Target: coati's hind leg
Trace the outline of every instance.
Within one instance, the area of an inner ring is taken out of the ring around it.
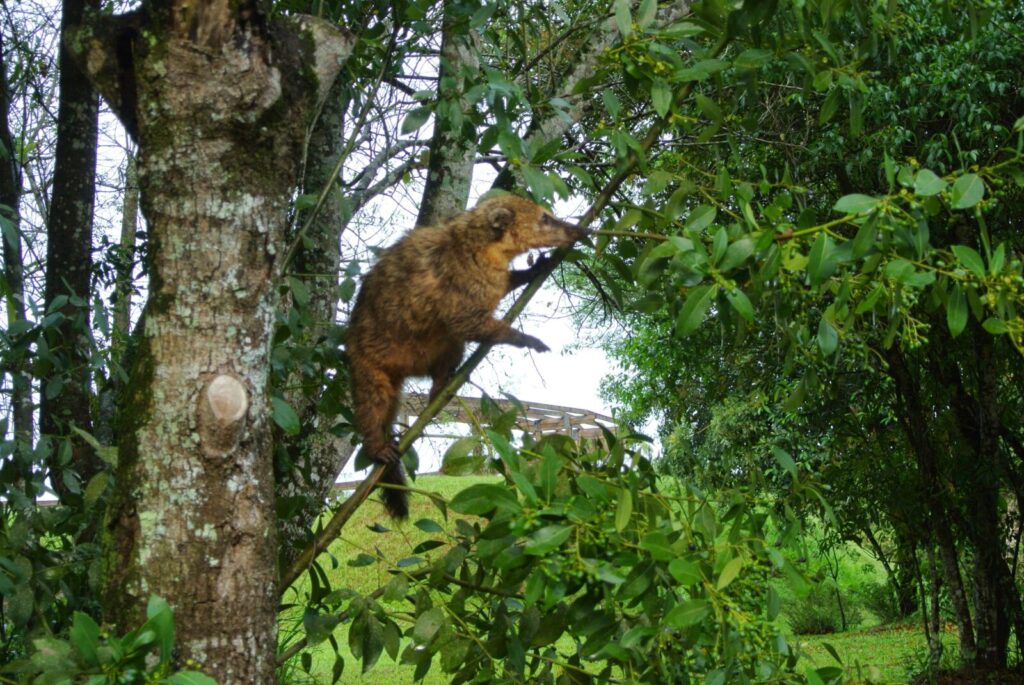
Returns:
[[[392,426],[397,413],[400,389],[400,383],[381,370],[363,365],[352,364],[352,386],[356,426],[363,435],[364,447],[371,460],[387,465],[380,483],[398,486],[400,488],[382,488],[382,497],[384,505],[391,517],[400,520],[408,517],[408,493],[402,488],[407,484],[399,453],[392,436]]]
[[[400,456],[393,442],[392,426],[397,413],[400,388],[398,383],[382,370],[361,364],[353,364],[351,379],[356,427],[362,435],[365,449],[369,457],[375,461],[386,463],[398,462]]]

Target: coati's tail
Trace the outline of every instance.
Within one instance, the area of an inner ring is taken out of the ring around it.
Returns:
[[[404,490],[388,488],[381,488],[382,498],[385,508],[390,516],[397,520],[405,520],[408,516],[408,492]],[[406,479],[400,460],[387,465],[380,482],[402,486],[406,486]]]

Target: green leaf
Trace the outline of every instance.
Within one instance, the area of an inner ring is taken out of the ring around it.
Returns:
[[[442,459],[442,469],[445,474],[454,476],[467,475],[478,470],[484,461],[482,456],[473,454],[473,451],[480,445],[480,439],[475,436],[464,436],[454,441],[446,451]]]
[[[524,553],[528,555],[542,556],[555,550],[568,540],[574,529],[572,526],[555,524],[543,527],[530,535],[524,549]]]
[[[873,247],[876,235],[877,222],[874,216],[863,222],[853,240],[851,250],[851,256],[854,258],[859,258],[868,252]]]
[[[966,296],[959,283],[953,285],[947,304],[947,322],[950,332],[953,337],[957,337],[964,329],[967,323],[968,309]]]
[[[991,255],[989,267],[989,273],[994,275],[999,273],[1002,271],[1005,261],[1006,248],[1005,243],[1000,243]]]
[[[753,240],[749,238],[742,238],[729,245],[722,260],[718,265],[719,271],[728,271],[743,264],[753,253],[755,248],[755,244]]]
[[[712,239],[712,249],[711,262],[716,265],[724,255],[728,245],[728,232],[724,226],[719,226]]]
[[[726,685],[726,673],[720,669],[717,670],[712,671],[707,674],[705,678],[705,685]]]
[[[672,103],[672,92],[668,84],[663,79],[657,78],[652,82],[651,93],[652,105],[659,116],[664,117],[668,114]]]
[[[283,399],[277,396],[272,396],[271,400],[272,406],[272,417],[275,423],[288,435],[298,435],[301,429],[301,424],[298,416],[294,409]]]
[[[166,682],[170,685],[217,685],[216,680],[202,673],[195,671],[181,671],[168,677]]]
[[[483,483],[471,486],[457,493],[450,503],[450,508],[459,513],[473,515],[483,515],[497,508],[513,511],[518,511],[520,507],[514,494],[505,487],[492,484]]]
[[[721,590],[728,586],[738,577],[739,573],[743,567],[745,562],[742,557],[735,557],[728,562],[723,568],[716,585],[717,589]]]
[[[748,70],[758,69],[768,63],[772,56],[771,52],[763,49],[751,48],[744,51],[737,56],[734,61],[734,65],[739,69]]]
[[[698,232],[702,231],[714,221],[717,214],[717,210],[714,206],[702,205],[692,211],[684,224],[684,228],[691,231]]]
[[[624,531],[628,525],[633,511],[633,503],[631,491],[627,488],[624,488],[619,496],[616,511],[614,524],[617,531],[620,532]]]
[[[797,467],[796,463],[790,454],[782,448],[777,446],[772,447],[773,454],[776,460],[784,470],[788,473],[795,479],[797,476]]]
[[[955,245],[950,248],[960,264],[971,272],[980,279],[984,279],[986,272],[982,258],[977,251],[970,247],[961,245]]]
[[[69,638],[71,645],[81,657],[84,664],[91,667],[99,665],[97,653],[100,642],[100,629],[94,620],[86,614],[76,611],[73,615],[73,622],[69,634]]]
[[[144,631],[148,629],[153,631],[158,644],[161,663],[170,663],[173,656],[173,651],[175,634],[172,611],[166,600],[155,595],[150,595],[147,605],[147,622],[142,626]]]
[[[821,108],[818,119],[819,124],[824,124],[831,120],[837,111],[842,93],[841,89],[837,88],[833,88],[826,96]]]
[[[997,318],[991,317],[984,321],[982,325],[985,330],[991,334],[996,335],[1006,334],[1009,330],[1009,328],[1005,322]]]
[[[769,621],[774,621],[780,613],[781,607],[781,599],[775,588],[771,585],[768,586],[767,601],[767,616]]]
[[[875,209],[880,201],[876,198],[862,194],[850,194],[840,198],[834,205],[834,209],[839,212],[850,214],[859,214],[869,212]]]
[[[665,616],[665,623],[674,628],[684,628],[701,622],[708,614],[710,610],[710,605],[708,601],[703,599],[691,599],[677,605]]]
[[[427,120],[431,113],[431,108],[427,107],[418,107],[407,114],[401,125],[400,134],[405,135],[419,129]]]
[[[356,288],[356,283],[354,279],[347,277],[342,282],[339,287],[339,297],[344,302],[350,302],[355,294]]]
[[[647,28],[653,21],[656,16],[657,8],[657,0],[643,0],[640,5],[637,16],[637,24],[642,29]]]
[[[531,165],[524,164],[519,168],[530,189],[534,197],[538,200],[547,202],[552,199],[554,194],[554,186],[547,174],[540,169]]]
[[[809,666],[805,669],[805,673],[807,680],[808,685],[826,685],[824,680],[820,676],[815,669]]]
[[[725,295],[727,300],[742,318],[748,322],[753,322],[754,318],[754,312],[753,307],[749,299],[742,290],[738,288],[726,291]]]
[[[953,186],[950,198],[953,209],[966,209],[974,206],[983,199],[985,192],[984,182],[975,174],[965,174],[957,179]]]
[[[614,14],[615,22],[619,32],[623,38],[628,38],[632,32],[632,21],[629,8],[629,0],[615,0],[614,7]]]
[[[691,290],[676,320],[676,331],[678,335],[685,336],[693,332],[702,322],[710,306],[712,300],[717,291],[717,285],[700,285]]]
[[[923,197],[928,197],[936,195],[945,189],[948,183],[928,169],[922,169],[915,174],[914,183],[914,190],[916,195]]]
[[[827,357],[832,355],[836,350],[838,343],[838,333],[831,323],[823,317],[819,323],[817,335],[817,343],[822,353]]]
[[[696,562],[683,559],[673,559],[669,564],[668,571],[681,586],[688,587],[694,585],[702,579],[699,566]]]
[[[717,102],[706,96],[700,93],[696,93],[694,97],[700,111],[711,121],[717,124],[721,124],[723,120],[721,109]]]
[[[621,109],[621,104],[613,90],[609,89],[602,90],[602,97],[605,108],[612,119],[616,119]]]
[[[830,236],[820,232],[809,252],[807,269],[810,285],[816,285],[822,283],[834,273],[837,265],[837,261],[834,252],[834,244]]]
[[[421,518],[414,523],[415,527],[427,533],[443,533],[444,529],[437,522],[432,519],[425,518]]]
[[[444,624],[445,622],[445,614],[443,609],[439,607],[433,607],[418,616],[413,629],[413,636],[417,643],[423,645],[429,644]]]
[[[295,301],[299,306],[304,307],[309,303],[310,297],[310,293],[305,283],[303,283],[300,279],[290,276],[288,278],[289,287]]]
[[[83,501],[86,510],[91,509],[99,499],[105,491],[110,479],[110,471],[100,471],[90,479],[84,490]]]
[[[826,642],[822,642],[821,644],[836,661],[840,664],[844,663],[843,662],[836,650],[831,644]]]
[[[309,209],[316,205],[318,198],[318,194],[303,194],[296,197],[294,204],[294,208],[298,211]]]

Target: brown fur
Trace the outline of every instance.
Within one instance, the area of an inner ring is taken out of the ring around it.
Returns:
[[[533,202],[510,195],[488,200],[437,227],[417,227],[384,253],[365,279],[349,323],[346,345],[350,366],[356,426],[363,436],[365,450],[373,460],[390,465],[383,482],[404,485],[404,476],[391,431],[397,410],[402,382],[410,376],[428,376],[432,378],[431,399],[444,387],[463,357],[466,343],[510,344],[546,352],[548,348],[539,340],[492,316],[502,297],[512,289],[527,282],[535,270],[509,272],[510,260],[529,249],[568,245],[583,236],[585,231],[557,219]],[[384,499],[389,513],[397,519],[407,516],[406,492],[385,488]]]

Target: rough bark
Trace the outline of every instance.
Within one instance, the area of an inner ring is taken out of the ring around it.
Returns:
[[[94,19],[77,32],[72,42],[91,77],[138,141],[141,205],[148,222],[152,260],[143,332],[119,409],[119,488],[109,508],[105,539],[105,617],[123,629],[139,624],[149,593],[164,596],[175,610],[180,660],[194,660],[221,683],[272,683],[276,648],[277,546],[268,386],[270,342],[276,304],[275,259],[283,253],[288,204],[295,184],[307,120],[351,49],[351,39],[324,22],[310,18],[268,20],[253,4],[216,1],[162,4],[145,13]]]
[[[454,0],[445,0],[443,9],[438,102],[435,112],[433,135],[431,139],[426,181],[416,225],[436,225],[464,211],[468,200],[477,148],[475,132],[471,120],[470,105],[464,95],[473,79],[478,76],[480,64],[480,49],[479,36],[469,25],[470,16],[463,11],[458,11]]]
[[[311,525],[322,512],[337,476],[355,451],[350,441],[336,436],[329,431],[335,418],[319,412],[326,390],[324,368],[318,363],[312,373],[297,369],[284,383],[287,399],[300,417],[302,429],[298,436],[283,439],[288,462],[277,464],[277,495],[289,515],[280,521],[281,542],[280,557],[282,567],[291,562],[296,552],[311,539]],[[307,284],[309,300],[305,307],[309,325],[297,345],[310,347],[319,345],[334,324],[338,302],[337,278],[340,270],[340,236],[351,216],[341,191],[334,190],[327,198],[307,232],[302,246],[296,254],[290,269]],[[307,165],[303,186],[303,193],[316,194],[331,181],[336,162],[344,147],[345,83],[339,81],[330,90],[310,135],[307,153]],[[339,358],[324,362],[340,367]]]
[[[56,371],[68,378],[59,394],[52,396],[47,392],[42,393],[40,409],[40,432],[45,435],[68,436],[72,425],[91,433],[90,384],[87,362],[90,348],[89,321],[90,280],[92,269],[92,233],[98,118],[98,95],[62,41],[59,57],[59,98],[53,184],[47,224],[47,248],[44,299],[48,312],[58,296],[68,296],[68,301],[60,308],[65,317],[58,325],[44,332]],[[76,478],[86,483],[102,466],[93,450],[81,438],[71,438],[71,464],[60,463],[56,443],[49,459],[50,483],[62,500],[71,494],[65,479]],[[87,8],[99,7],[95,0],[63,0],[61,34],[66,36],[68,28],[81,22]]]
[[[14,154],[14,145],[9,119],[11,100],[8,84],[2,36],[0,34],[0,217],[8,223],[0,238],[3,244],[3,276],[5,284],[4,298],[6,309],[8,331],[14,323],[25,319],[23,260],[20,232],[20,217],[21,181],[20,170]],[[11,358],[13,369],[11,373],[13,421],[14,436],[27,448],[31,448],[33,425],[33,411],[30,381],[27,375],[23,373],[24,358],[17,360]],[[26,469],[30,468],[26,459]]]

